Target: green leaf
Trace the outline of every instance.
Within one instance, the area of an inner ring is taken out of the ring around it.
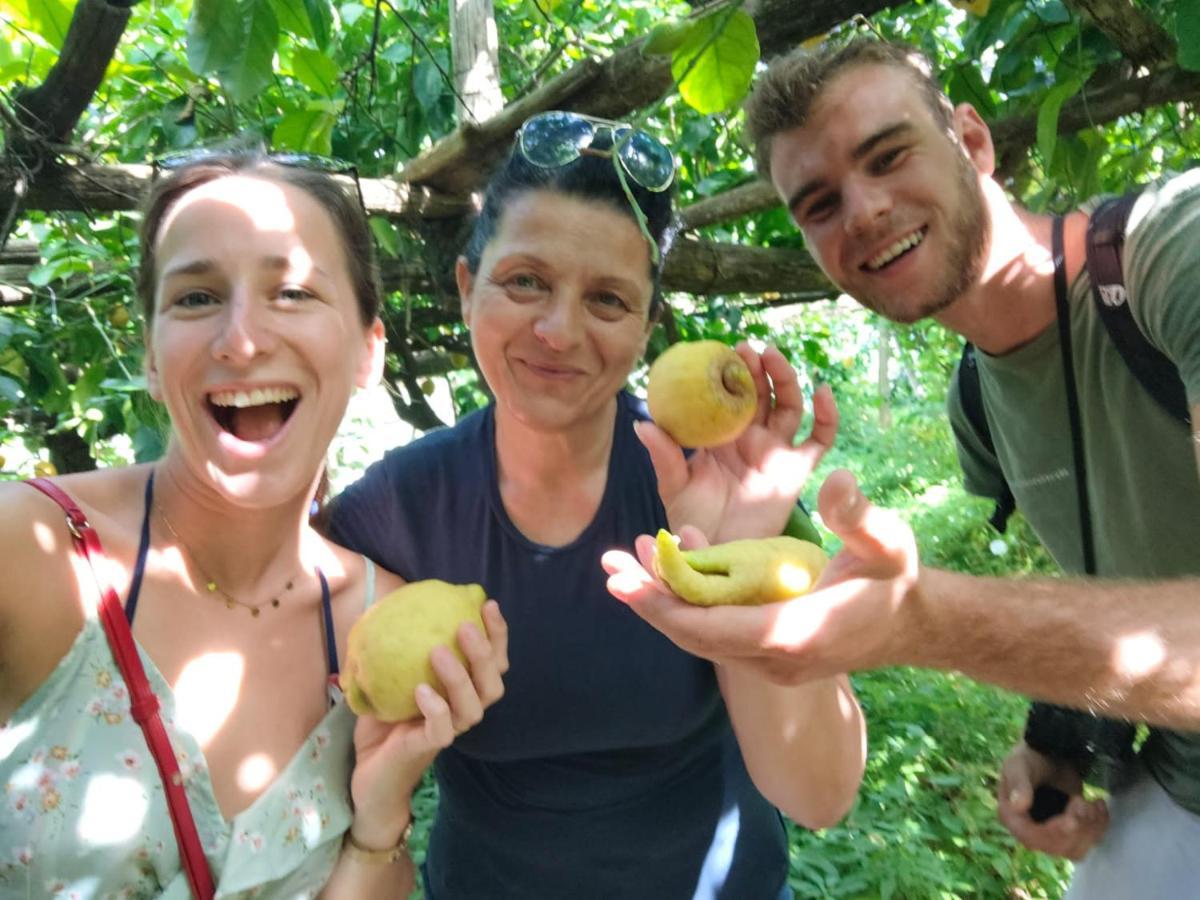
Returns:
[[[444,80],[441,72],[432,58],[426,57],[417,64],[413,72],[413,91],[421,107],[427,112],[435,109],[443,94],[444,86]]]
[[[242,50],[244,39],[243,20],[238,0],[194,0],[187,28],[187,60],[194,72],[201,75],[214,73],[222,66],[236,59]]]
[[[1193,71],[1200,71],[1200,0],[1178,0],[1176,11],[1176,35],[1178,46],[1178,63],[1182,68]]]
[[[1048,166],[1053,158],[1057,136],[1059,114],[1063,103],[1078,92],[1081,83],[1073,80],[1056,86],[1049,91],[1039,107],[1037,119],[1037,146],[1043,158],[1044,164]]]
[[[11,404],[18,404],[23,398],[23,392],[18,382],[4,375],[0,375],[0,398]]]
[[[721,11],[701,18],[694,23],[685,40],[672,56],[672,74],[679,86],[681,95],[688,104],[701,113],[710,114],[727,110],[746,95],[760,54],[760,50],[753,19],[743,10],[735,9],[730,12]]]
[[[57,50],[62,48],[73,14],[73,8],[63,0],[4,0],[0,5],[0,13],[6,18],[10,18],[17,24],[38,34]]]
[[[332,11],[328,0],[304,0],[300,3],[295,0],[271,0],[271,6],[283,31],[300,38],[310,40],[321,50],[328,49],[332,27]]]
[[[240,12],[242,18],[244,41],[241,51],[236,57],[223,63],[218,69],[219,78],[234,100],[240,103],[252,99],[270,82],[273,71],[273,61],[279,38],[279,25],[268,0],[243,0]]]
[[[377,217],[369,218],[369,224],[377,245],[384,255],[396,259],[399,255],[399,241],[395,226],[390,221]]]
[[[391,43],[379,54],[380,58],[397,65],[407,62],[412,58],[412,44],[403,40],[396,40]]]
[[[336,115],[328,108],[314,107],[290,113],[282,118],[275,128],[272,135],[272,147],[279,150],[287,149],[327,156],[331,154],[333,128],[336,121]]]
[[[694,22],[687,20],[681,20],[672,18],[655,25],[642,47],[643,54],[650,55],[667,55],[672,53],[683,44]]]
[[[1064,24],[1070,21],[1071,17],[1070,13],[1060,0],[1049,0],[1049,2],[1036,3],[1032,5],[1033,11],[1040,20],[1049,24]]]
[[[782,532],[783,536],[788,536],[813,543],[819,546],[823,545],[822,537],[809,516],[799,505],[792,507],[789,517]]]
[[[332,97],[338,85],[340,72],[335,62],[327,55],[319,51],[307,48],[299,47],[294,50],[292,68],[296,77],[313,92],[325,97]]]

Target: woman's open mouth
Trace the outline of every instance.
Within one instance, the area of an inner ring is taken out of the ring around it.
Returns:
[[[280,432],[293,413],[300,399],[299,391],[289,387],[273,386],[248,390],[231,390],[214,392],[207,395],[207,402],[210,413],[220,428],[241,441],[255,443],[268,442]]]

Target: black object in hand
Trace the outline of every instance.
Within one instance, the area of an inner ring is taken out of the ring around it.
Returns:
[[[1037,786],[1034,792],[1033,799],[1029,814],[1034,822],[1041,823],[1063,812],[1068,805],[1069,797],[1063,790],[1043,784]]]

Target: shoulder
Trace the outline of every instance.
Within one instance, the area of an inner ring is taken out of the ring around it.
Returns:
[[[368,468],[361,479],[353,486],[366,485],[377,488],[386,482],[401,488],[405,483],[424,479],[434,471],[447,469],[476,459],[475,451],[489,438],[486,426],[486,410],[477,410],[450,427],[436,429],[409,443],[387,451],[382,458]]]
[[[75,553],[62,509],[45,495],[23,482],[0,482],[0,567],[5,573],[0,599],[0,682],[22,696],[43,679],[67,650],[82,624],[84,604],[96,601],[91,575]],[[105,508],[95,504],[114,490],[113,482],[122,481],[116,470],[56,478],[55,483],[74,497],[105,543],[124,543],[114,532],[114,520]],[[0,691],[0,705],[7,708],[14,698]]]
[[[1138,199],[1127,223],[1123,260],[1130,313],[1146,338],[1180,368],[1191,395],[1200,394],[1200,303],[1196,299],[1196,272],[1200,264],[1200,168],[1149,186]]]
[[[1180,252],[1189,251],[1192,255],[1200,254],[1199,242],[1195,240],[1200,223],[1200,168],[1148,185],[1141,193],[1130,212],[1125,231],[1124,260],[1128,281],[1145,280],[1159,263],[1175,264],[1184,260],[1175,258]]]

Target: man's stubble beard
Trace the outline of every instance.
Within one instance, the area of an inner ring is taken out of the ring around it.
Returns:
[[[980,282],[991,231],[984,198],[976,170],[964,156],[958,155],[958,189],[960,204],[955,216],[947,225],[945,266],[939,281],[933,284],[926,300],[913,307],[896,301],[890,296],[853,295],[860,304],[890,320],[902,324],[910,324],[943,312]]]

